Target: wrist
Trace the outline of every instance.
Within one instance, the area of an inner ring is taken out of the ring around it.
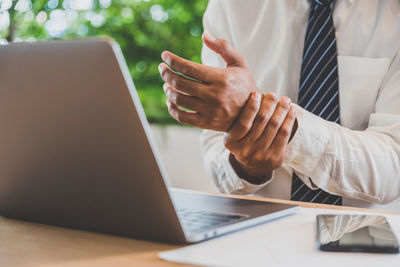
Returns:
[[[270,179],[272,175],[272,171],[265,167],[266,164],[261,166],[250,166],[240,162],[232,153],[230,153],[229,158],[230,163],[232,167],[235,171],[238,176],[243,179],[252,184],[258,185],[266,182]]]

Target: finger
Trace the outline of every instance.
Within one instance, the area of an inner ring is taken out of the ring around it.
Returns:
[[[167,102],[168,110],[169,114],[177,121],[182,124],[185,124],[198,127],[200,126],[195,123],[199,121],[199,114],[195,112],[190,112],[179,109],[179,107],[175,105],[175,104],[168,100]]]
[[[169,84],[174,88],[177,90],[189,95],[193,96],[200,97],[205,85],[195,81],[191,80],[190,80],[179,75],[172,71],[165,63],[161,63],[159,66],[159,71],[163,80]]]
[[[227,41],[223,39],[218,39],[210,35],[211,34],[204,33],[202,38],[204,43],[206,44],[208,48],[209,48],[221,56],[228,66],[234,66],[247,67],[247,64],[245,59],[242,54]]]
[[[255,117],[260,107],[261,99],[262,98],[261,94],[257,92],[253,92],[250,96],[246,104],[233,124],[231,128],[228,132],[227,139],[236,141],[242,139],[248,132],[251,128]]]
[[[162,59],[174,70],[178,71],[187,76],[203,82],[210,83],[216,81],[219,77],[220,69],[196,63],[190,61],[180,57],[168,51],[164,51],[161,55]]]
[[[254,141],[258,139],[261,136],[265,129],[276,108],[278,101],[276,95],[273,93],[267,93],[263,98],[260,108],[255,118],[252,126],[251,129],[246,137],[247,138]]]
[[[263,132],[261,136],[258,140],[259,143],[260,141],[260,146],[264,147],[264,148],[268,149],[272,143],[276,135],[285,119],[290,108],[291,100],[287,97],[282,97],[277,106],[273,114]]]
[[[288,143],[293,129],[296,116],[295,113],[295,109],[292,105],[292,107],[290,107],[289,111],[282,125],[273,141],[272,145],[270,147],[272,151],[276,151],[277,153],[281,152],[285,148]]]
[[[184,94],[179,91],[176,90],[172,87],[166,83],[165,83],[163,87],[165,93],[169,101],[170,101],[176,105],[176,106],[185,108],[198,112],[202,111],[203,103],[199,98]]]

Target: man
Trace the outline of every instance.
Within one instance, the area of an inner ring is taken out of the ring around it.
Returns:
[[[187,61],[169,52],[164,52],[161,57],[171,68],[184,74],[188,79],[175,73],[163,62],[159,68],[163,79],[170,114],[180,122],[205,129],[201,139],[206,165],[220,190],[227,193],[252,194],[270,197],[331,204],[392,209],[400,209],[400,103],[400,5],[397,0],[377,1],[337,0],[308,0],[286,1],[276,0],[238,1],[210,0],[204,16],[204,29],[207,34],[203,35],[202,65]],[[181,106],[193,111],[182,110]]]

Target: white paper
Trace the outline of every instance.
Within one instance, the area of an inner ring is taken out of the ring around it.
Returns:
[[[316,239],[316,214],[373,214],[369,213],[319,209],[301,208],[297,214],[244,230],[208,241],[178,249],[159,253],[159,258],[169,261],[181,263],[208,266],[295,266],[344,267],[342,266],[361,267],[375,266],[384,267],[400,267],[400,254],[349,253],[339,252],[324,252],[318,250]],[[385,215],[398,238],[400,237],[400,215]]]

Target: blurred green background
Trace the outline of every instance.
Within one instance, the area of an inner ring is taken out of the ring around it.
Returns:
[[[162,51],[169,50],[195,62],[200,62],[202,23],[202,16],[209,0],[0,0],[0,27],[1,43],[26,41],[31,42],[48,39],[63,39],[80,38],[92,36],[108,36],[113,38],[120,44],[149,121],[153,123],[167,124],[176,122],[169,116],[165,103],[166,99],[163,93],[161,80],[158,71],[158,66],[161,60],[160,55]]]

